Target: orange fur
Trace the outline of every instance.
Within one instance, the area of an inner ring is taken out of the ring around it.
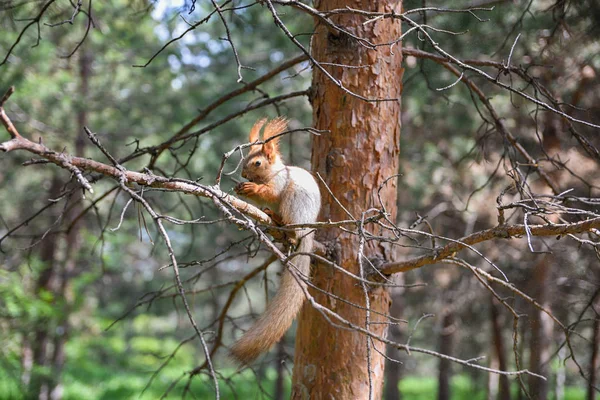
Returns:
[[[272,186],[268,184],[258,184],[251,182],[244,182],[239,185],[239,189],[237,189],[238,194],[264,202],[271,203],[276,203],[279,197],[278,194],[274,191]]]
[[[257,121],[253,126],[250,131],[249,139],[251,143],[253,143],[259,140],[260,131],[263,126],[267,120],[266,118],[262,118]]]
[[[265,127],[263,135],[263,138],[266,142],[262,150],[270,161],[273,161],[275,157],[279,154],[279,137],[272,139],[276,135],[280,134],[286,130],[288,121],[285,117],[279,117],[269,122]]]

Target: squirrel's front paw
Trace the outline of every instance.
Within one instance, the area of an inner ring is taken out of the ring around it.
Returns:
[[[257,186],[255,183],[251,182],[242,182],[238,184],[237,184],[234,190],[238,195],[249,196],[254,195],[257,191]]]

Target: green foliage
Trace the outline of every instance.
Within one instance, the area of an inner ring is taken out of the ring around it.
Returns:
[[[179,397],[187,384],[187,376],[184,372],[192,369],[196,364],[200,356],[192,344],[184,344],[150,384],[152,375],[178,346],[178,342],[170,338],[145,336],[149,321],[153,324],[158,323],[158,319],[148,321],[148,315],[139,315],[133,322],[134,328],[131,332],[127,327],[118,325],[107,332],[79,335],[68,342],[67,355],[69,361],[63,374],[64,400],[134,399],[158,399],[175,383],[171,391],[172,396]],[[239,373],[234,368],[220,368],[220,388],[222,397],[227,399],[242,398],[266,399],[273,393],[276,374],[273,369],[266,370],[263,380],[258,382],[255,375],[250,371]],[[18,355],[11,356],[11,365],[0,364],[0,400],[17,399],[25,398],[25,394],[21,392],[18,376],[13,380],[9,375],[9,371],[19,371]],[[195,398],[206,399],[215,397],[211,379],[204,374],[193,378],[189,389]],[[286,384],[288,394],[290,389],[288,380]],[[221,377],[229,377],[227,382]]]
[[[585,398],[586,394],[584,389],[580,387],[567,387],[565,390],[564,396],[564,400],[581,400]]]
[[[103,363],[86,363],[84,353],[74,358],[65,374],[64,382],[65,388],[65,400],[105,400],[112,399],[116,400],[138,398],[143,400],[160,398],[174,381],[182,379],[172,390],[172,397],[179,397],[186,383],[187,376],[181,376],[179,367],[169,365],[152,385],[144,390],[149,381],[152,371],[144,369],[145,364],[131,363],[128,369],[115,369]],[[259,386],[255,375],[248,371],[237,375],[234,370],[222,370],[223,375],[232,377],[226,385],[222,380],[220,385],[222,397],[228,399],[238,398],[243,399],[268,399],[273,394],[276,375],[275,369],[270,368],[265,371],[265,375]],[[429,400],[436,397],[437,383],[434,378],[409,376],[399,381],[399,388],[404,400]],[[475,389],[473,382],[466,376],[462,375],[453,377],[451,384],[451,400],[482,400],[486,398],[485,391]],[[214,397],[211,380],[205,375],[193,380],[190,389],[196,399],[209,399]],[[2,378],[4,371],[0,368],[0,400],[15,400],[23,398],[17,385]],[[577,387],[566,387],[564,400],[581,400],[585,398],[585,390]],[[286,397],[290,395],[290,377],[285,382]],[[518,388],[515,382],[513,386],[514,397]],[[554,399],[554,393],[549,398]]]
[[[28,292],[18,274],[10,273],[8,271],[0,270],[0,316],[3,318],[12,319],[30,322],[39,319],[52,316],[55,312],[52,306],[53,298],[52,293],[45,291],[41,291],[38,297],[32,297]]]
[[[435,378],[410,376],[403,379],[399,382],[399,387],[403,400],[428,400],[436,398],[437,390],[437,382]],[[487,398],[486,390],[478,389],[472,380],[467,375],[459,375],[452,378],[450,388],[452,400],[483,400]],[[585,397],[585,390],[579,387],[565,387],[564,400],[583,400]],[[512,383],[512,397],[516,398],[518,395],[518,383]],[[555,399],[555,394],[551,391],[549,399]]]
[[[437,391],[437,382],[435,378],[412,377],[406,377],[400,381],[399,386],[403,399],[410,400],[427,400],[435,398]],[[482,400],[486,398],[486,393],[475,388],[472,381],[466,376],[459,375],[452,378],[451,383],[451,388],[452,400]]]

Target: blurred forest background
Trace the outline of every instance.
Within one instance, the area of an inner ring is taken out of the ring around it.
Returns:
[[[307,91],[311,84],[311,67],[295,45],[275,26],[266,6],[242,1],[224,2],[239,9],[226,14],[228,33],[210,1],[84,1],[70,24],[76,2],[55,1],[23,35],[23,30],[48,2],[5,0],[0,2],[0,93],[14,85],[17,90],[4,107],[22,135],[55,149],[105,162],[103,154],[87,139],[82,126],[89,127],[114,157],[127,160],[129,171],[150,167],[158,175],[212,183],[225,152],[246,141],[249,128],[258,117],[286,115],[293,130],[312,126]],[[0,156],[0,398],[113,399],[177,397],[186,391],[196,399],[214,398],[210,376],[204,371],[189,381],[188,374],[205,359],[176,289],[166,247],[146,213],[112,179],[94,177],[94,194],[83,193],[67,171],[48,165],[21,166],[33,157],[23,151]],[[436,264],[395,276],[401,287],[392,288],[392,315],[407,322],[390,326],[390,338],[468,360],[496,369],[515,370],[515,353],[524,367],[548,377],[543,389],[527,381],[531,391],[553,399],[595,399],[598,368],[600,289],[597,236],[582,241],[567,236],[486,242],[476,246],[510,278],[510,282],[553,313],[572,334],[566,347],[564,330],[528,302],[508,291],[500,293],[522,317],[513,331],[514,318],[466,268]],[[417,51],[436,53],[416,32],[404,37],[404,68],[398,225],[420,229],[456,239],[498,224],[497,198],[518,200],[515,179],[524,181],[538,193],[545,193],[535,167],[522,160],[509,169],[515,150],[498,134],[475,93],[457,79],[450,71]],[[471,13],[423,12],[412,17],[440,30],[435,37],[444,49],[462,60],[490,60],[520,67],[537,81],[514,83],[521,90],[548,89],[572,117],[600,124],[600,5],[596,0],[478,1],[404,0],[404,7],[494,8]],[[197,223],[166,225],[178,257],[190,307],[209,344],[219,341],[228,346],[264,307],[266,295],[277,287],[277,267],[257,274],[242,285],[237,283],[269,256],[251,234],[221,220],[224,216],[205,198],[148,190],[143,196],[166,215]],[[598,158],[585,151],[560,117],[469,73],[519,142],[569,195],[590,199],[584,208],[598,213]],[[487,373],[432,356],[389,349],[389,354],[402,362],[387,365],[386,399],[526,399],[514,377]],[[290,331],[282,343],[251,369],[238,370],[222,346],[213,357],[223,398],[288,398],[293,360],[294,331]],[[296,131],[282,139],[282,152],[288,163],[310,168],[310,134]],[[282,8],[281,19],[301,43],[308,47],[313,24],[311,17]],[[199,135],[167,149],[160,158],[139,151],[165,142],[189,123]],[[216,100],[286,63],[290,64],[256,87],[212,107]],[[579,132],[598,148],[600,130],[578,124]],[[511,85],[510,72],[491,66],[489,73]],[[409,244],[400,251],[403,258],[420,253]],[[226,36],[230,34],[242,65],[241,72]],[[236,182],[224,176],[222,189],[230,192]],[[233,170],[239,157],[232,157],[224,171]]]

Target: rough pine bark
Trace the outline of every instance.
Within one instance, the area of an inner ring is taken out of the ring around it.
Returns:
[[[337,64],[323,66],[347,89],[365,98],[390,99],[392,101],[366,102],[342,90],[318,68],[314,67],[312,100],[314,127],[331,132],[314,138],[312,158],[313,171],[321,175],[333,193],[354,218],[360,219],[363,212],[372,207],[380,207],[377,190],[381,187],[381,198],[391,219],[396,220],[397,179],[388,179],[399,172],[400,104],[402,68],[399,44],[370,49],[338,31],[332,30],[317,21],[312,41],[313,56],[319,62]],[[376,399],[381,397],[384,372],[384,358],[385,346],[375,340],[376,350],[369,348],[371,363],[367,363],[368,347],[366,336],[353,330],[341,329],[328,322],[320,312],[307,303],[300,314],[297,334],[292,395],[293,399]],[[312,282],[321,289],[363,307],[367,303],[360,283],[323,263],[313,268]],[[384,19],[364,25],[365,18],[345,13],[330,18],[354,34],[376,43],[392,42],[402,34],[400,21]],[[330,229],[319,233],[317,239],[328,246],[330,259],[354,274],[360,274],[358,258],[359,238],[340,229]],[[386,320],[374,312],[370,314],[371,324],[366,327],[366,315],[364,310],[315,290],[310,290],[316,301],[349,321],[378,335],[385,335],[387,330]],[[388,0],[323,0],[314,2],[320,11],[348,8],[385,12],[401,12],[401,2]],[[363,261],[365,272],[372,271],[367,260],[389,260],[393,258],[393,249],[385,243],[372,241],[366,243]],[[322,186],[322,204],[321,220],[341,220],[350,218]],[[370,287],[368,293],[371,310],[381,313],[388,313],[390,302],[388,291],[380,287]],[[361,68],[345,68],[340,65],[361,66]],[[365,229],[376,229],[368,224]]]

